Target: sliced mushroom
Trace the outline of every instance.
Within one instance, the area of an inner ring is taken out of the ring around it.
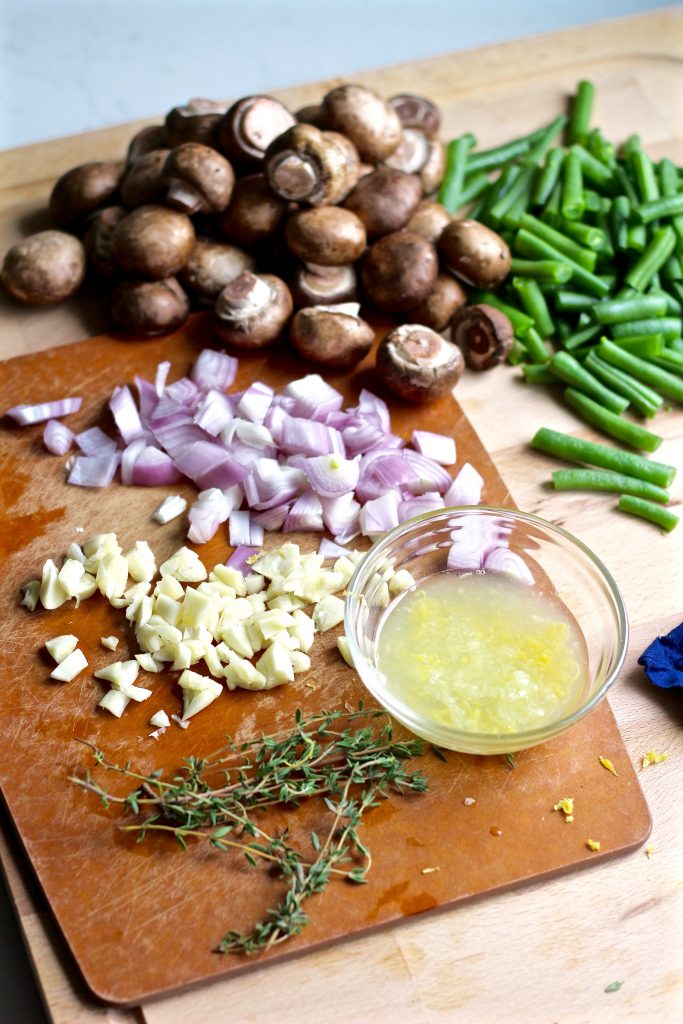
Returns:
[[[334,132],[322,132],[310,124],[297,124],[274,140],[266,152],[264,170],[271,189],[284,199],[315,204],[340,202],[358,181],[359,160],[351,143]]]
[[[274,342],[280,337],[291,315],[293,306],[290,292],[284,282],[275,275],[244,272],[221,291],[215,301],[213,323],[214,329],[225,343],[243,350],[252,350],[261,348]]]
[[[365,256],[361,270],[361,280],[365,291],[373,303],[381,310],[392,312],[408,310],[422,302],[434,287],[438,271],[438,260],[435,247],[420,235],[404,231],[399,231],[385,236],[371,246]]]
[[[111,206],[99,211],[91,218],[88,229],[83,238],[83,242],[89,266],[94,270],[97,275],[106,279],[110,279],[119,273],[119,268],[113,259],[112,246],[112,238],[115,229],[129,212],[121,206]]]
[[[419,178],[391,168],[383,166],[363,176],[345,199],[343,205],[357,215],[365,225],[368,237],[375,238],[402,229],[415,211],[422,196],[422,187]]]
[[[450,392],[463,374],[464,360],[459,348],[434,331],[422,325],[405,324],[391,330],[381,342],[377,352],[376,369],[381,380],[395,393],[401,397],[416,402],[427,402]]]
[[[335,88],[326,94],[322,102],[323,117],[328,128],[346,135],[355,146],[362,160],[373,163],[384,160],[398,147],[401,137],[401,123],[395,110],[370,89],[359,85],[347,84]]]
[[[358,284],[355,268],[351,265],[334,267],[310,266],[304,265],[298,269],[290,283],[290,288],[296,308],[319,305],[328,305],[356,301],[358,296]]]
[[[157,202],[163,197],[164,187],[162,179],[163,169],[170,150],[165,148],[153,150],[128,164],[121,179],[120,186],[120,194],[123,205],[129,209],[133,209],[141,205]]]
[[[174,108],[166,115],[165,126],[168,146],[172,148],[187,142],[195,142],[210,146],[214,145],[214,138],[217,125],[227,111],[229,104],[220,101],[216,101],[200,98],[193,98],[186,104]]]
[[[486,304],[478,304],[459,309],[452,318],[451,329],[452,340],[459,346],[463,353],[468,366],[476,370],[485,370],[497,365],[505,359],[511,350],[514,339],[513,327],[507,316],[498,310]]]
[[[124,270],[137,276],[156,279],[172,278],[185,266],[195,242],[195,232],[191,221],[185,214],[156,205],[144,205],[130,212],[115,228],[112,239],[112,250],[115,261]]]
[[[407,230],[421,235],[434,244],[437,243],[443,230],[452,220],[451,214],[441,205],[433,201],[422,199],[412,216],[405,226]]]
[[[440,273],[437,277],[434,285],[431,291],[419,305],[407,311],[405,316],[411,323],[422,324],[436,331],[442,331],[448,326],[454,313],[465,304],[467,297],[465,290],[459,282],[448,273]]]
[[[64,232],[53,230],[47,230],[29,236],[9,249],[5,257],[0,278],[6,291],[20,302],[31,305],[47,305],[60,302],[75,293],[83,280],[86,268],[85,250],[78,238]]]
[[[319,206],[293,213],[288,219],[285,226],[285,237],[288,248],[293,254],[306,263],[314,263],[324,266],[337,266],[355,262],[365,250],[367,242],[365,227],[360,219],[350,211],[336,206]]]
[[[346,368],[354,366],[366,356],[371,349],[375,336],[373,328],[358,316],[359,304],[350,303],[324,307],[319,306],[300,309],[295,316],[290,327],[290,339],[295,349],[307,359],[330,368]]]
[[[166,200],[169,205],[188,214],[201,213],[218,213],[225,209],[229,202],[234,183],[234,173],[230,164],[217,150],[199,143],[188,142],[172,149],[164,164],[163,179],[167,189]]]
[[[197,239],[186,265],[180,273],[181,283],[203,303],[213,303],[220,292],[232,281],[245,271],[254,271],[256,262],[251,255],[234,245],[209,239]]]
[[[431,100],[415,94],[400,94],[392,97],[388,100],[389,105],[395,110],[404,128],[419,128],[432,133],[439,132],[441,118],[439,110]]]
[[[418,175],[422,184],[423,193],[428,194],[437,189],[443,178],[445,167],[445,148],[443,142],[437,137],[419,128],[403,128],[401,141],[397,149],[385,161],[385,165],[402,171],[405,173]]]
[[[51,216],[59,227],[69,229],[78,229],[93,211],[108,204],[113,204],[124,164],[115,160],[105,162],[92,162],[77,166],[60,177],[53,188],[49,202]]]
[[[154,150],[168,148],[165,125],[150,125],[143,128],[134,135],[129,145],[127,153],[127,163],[132,163]]]
[[[219,123],[216,130],[217,143],[222,152],[235,161],[257,164],[262,162],[266,150],[273,140],[296,124],[295,116],[279,101],[271,97],[262,95],[252,95],[241,99],[231,106]]]
[[[176,279],[172,277],[164,280],[150,281],[125,280],[118,283],[113,293],[111,311],[113,320],[128,333],[146,336],[153,336],[177,329],[183,324],[189,315],[190,307],[188,298]]]
[[[448,269],[467,283],[480,288],[491,288],[499,284],[507,275],[510,269],[511,256],[509,248],[502,238],[488,227],[475,220],[452,220],[443,231],[439,240],[439,250]]]

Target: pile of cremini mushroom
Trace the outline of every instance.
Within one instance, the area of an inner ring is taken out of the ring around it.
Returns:
[[[256,94],[229,105],[198,98],[170,111],[163,124],[146,127],[132,139],[125,162],[92,162],[71,169],[56,182],[48,205],[57,230],[42,231],[16,244],[6,255],[1,277],[5,289],[21,302],[38,305],[56,303],[77,292],[88,269],[112,284],[111,314],[116,325],[131,336],[151,336],[178,329],[193,308],[211,306],[217,342],[234,351],[256,350],[287,336],[301,356],[322,367],[348,368],[368,355],[375,332],[359,315],[361,302],[405,321],[385,335],[377,354],[377,371],[387,385],[403,397],[424,401],[450,391],[461,375],[464,359],[477,369],[503,358],[513,339],[499,344],[495,353],[477,351],[481,339],[468,311],[462,282],[485,288],[497,285],[509,271],[508,247],[495,233],[474,221],[457,220],[433,198],[444,175],[445,148],[438,136],[440,113],[428,99],[407,94],[386,101],[364,86],[346,84],[330,90],[320,104],[292,113],[276,99]],[[440,334],[451,328],[454,341],[466,340],[461,348]]]

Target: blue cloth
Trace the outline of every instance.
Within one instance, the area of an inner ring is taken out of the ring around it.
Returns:
[[[664,688],[683,687],[683,622],[668,634],[658,637],[648,646],[639,659],[638,663],[644,667],[646,675],[656,685]]]

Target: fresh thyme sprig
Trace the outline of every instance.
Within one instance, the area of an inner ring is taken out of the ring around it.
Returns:
[[[333,875],[355,883],[365,883],[372,856],[357,834],[364,814],[392,792],[424,792],[428,785],[422,773],[406,769],[406,762],[424,751],[420,740],[394,740],[391,721],[384,711],[359,705],[357,711],[325,711],[306,718],[297,710],[293,730],[275,735],[260,735],[239,744],[229,739],[224,747],[206,758],[187,757],[178,774],[166,780],[161,770],[142,775],[129,764],[118,765],[91,743],[96,766],[134,780],[136,787],[124,796],[113,795],[87,771],[83,777],[70,777],[73,783],[97,795],[105,807],[117,802],[140,820],[119,827],[136,833],[139,842],[150,832],[170,832],[184,850],[190,837],[205,840],[220,850],[239,850],[253,867],[261,860],[276,864],[287,887],[282,900],[246,934],[230,930],[220,942],[216,951],[252,954],[263,951],[299,933],[309,920],[304,905],[311,896],[324,891]],[[330,828],[323,840],[314,831],[310,837],[313,854],[307,857],[288,841],[288,835],[273,835],[253,817],[273,805],[295,808],[309,798],[321,799],[331,816]]]

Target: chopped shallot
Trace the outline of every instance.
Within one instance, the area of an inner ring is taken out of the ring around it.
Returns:
[[[10,416],[19,426],[25,426],[46,421],[52,419],[56,419],[79,410],[82,400],[78,397],[71,397],[34,405],[17,405],[7,410],[6,415]]]

